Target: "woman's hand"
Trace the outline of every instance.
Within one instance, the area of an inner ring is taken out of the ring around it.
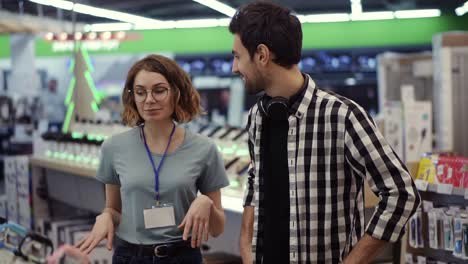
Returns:
[[[192,248],[200,247],[203,241],[207,242],[209,233],[209,223],[211,210],[213,205],[213,201],[209,197],[205,195],[200,195],[193,201],[185,217],[182,222],[177,228],[184,229],[183,236],[183,240],[187,240],[191,230],[192,235],[191,244]]]
[[[88,254],[105,238],[107,238],[107,246],[108,250],[112,250],[112,245],[114,234],[115,229],[114,227],[114,223],[112,218],[112,214],[108,212],[104,212],[97,216],[96,221],[91,232],[83,239],[74,246],[79,248],[81,252]]]
[[[47,264],[61,264],[64,259],[69,258],[75,262],[72,263],[86,264],[90,264],[90,261],[87,255],[86,255],[77,248],[74,247],[67,244],[62,246],[57,250],[56,250],[52,256],[47,257]],[[66,260],[65,261],[65,263],[69,263]]]

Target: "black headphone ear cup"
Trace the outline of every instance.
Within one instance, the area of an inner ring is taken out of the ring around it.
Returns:
[[[261,95],[257,100],[257,106],[263,116],[269,117],[269,115],[267,109],[267,105],[269,100],[268,96],[264,95]]]
[[[277,120],[285,120],[288,118],[289,114],[289,100],[283,97],[275,97],[268,101],[268,103],[265,108],[270,118]]]
[[[264,94],[258,98],[257,103],[258,108],[263,116],[275,119],[276,120],[280,120],[287,119],[289,115],[289,106],[288,99],[281,97],[275,97],[273,98]]]

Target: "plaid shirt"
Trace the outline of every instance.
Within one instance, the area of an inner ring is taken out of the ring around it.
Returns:
[[[386,142],[368,114],[353,101],[330,92],[318,89],[309,76],[309,86],[291,108],[287,145],[289,172],[290,226],[290,263],[339,263],[345,258],[360,238],[366,233],[377,239],[394,242],[402,237],[405,225],[420,203],[420,198],[413,182],[405,166]],[[244,206],[255,206],[254,229],[252,247],[254,262],[262,264],[262,229],[263,217],[274,217],[265,215],[261,206],[263,177],[260,150],[262,119],[261,113],[256,105],[250,109],[247,127],[249,135],[249,149],[252,161],[250,168],[244,202]],[[368,182],[373,192],[381,198],[367,227],[364,222],[364,201],[363,189],[364,179]]]

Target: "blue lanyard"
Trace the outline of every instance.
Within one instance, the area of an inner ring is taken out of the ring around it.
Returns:
[[[152,166],[155,178],[155,190],[156,194],[155,197],[156,203],[158,206],[160,201],[159,186],[159,173],[165,158],[167,154],[168,149],[172,140],[173,135],[175,131],[176,125],[174,124],[170,135],[169,140],[163,155],[157,169],[156,169],[152,155],[147,143],[143,128],[144,128],[144,124],[141,128],[141,132],[143,137],[144,143],[147,153],[148,156]]]

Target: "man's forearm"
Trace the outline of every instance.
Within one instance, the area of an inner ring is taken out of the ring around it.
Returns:
[[[252,263],[252,254],[251,237],[249,233],[244,230],[241,230],[240,239],[240,254],[242,258],[242,263]]]
[[[242,259],[242,263],[252,263],[252,243],[253,231],[254,211],[254,207],[250,206],[246,206],[244,209],[241,228],[240,237],[239,242],[240,240],[240,252]]]
[[[342,264],[355,264],[370,263],[377,255],[382,247],[386,245],[388,242],[374,238],[366,234],[365,234],[363,238],[359,241]]]

